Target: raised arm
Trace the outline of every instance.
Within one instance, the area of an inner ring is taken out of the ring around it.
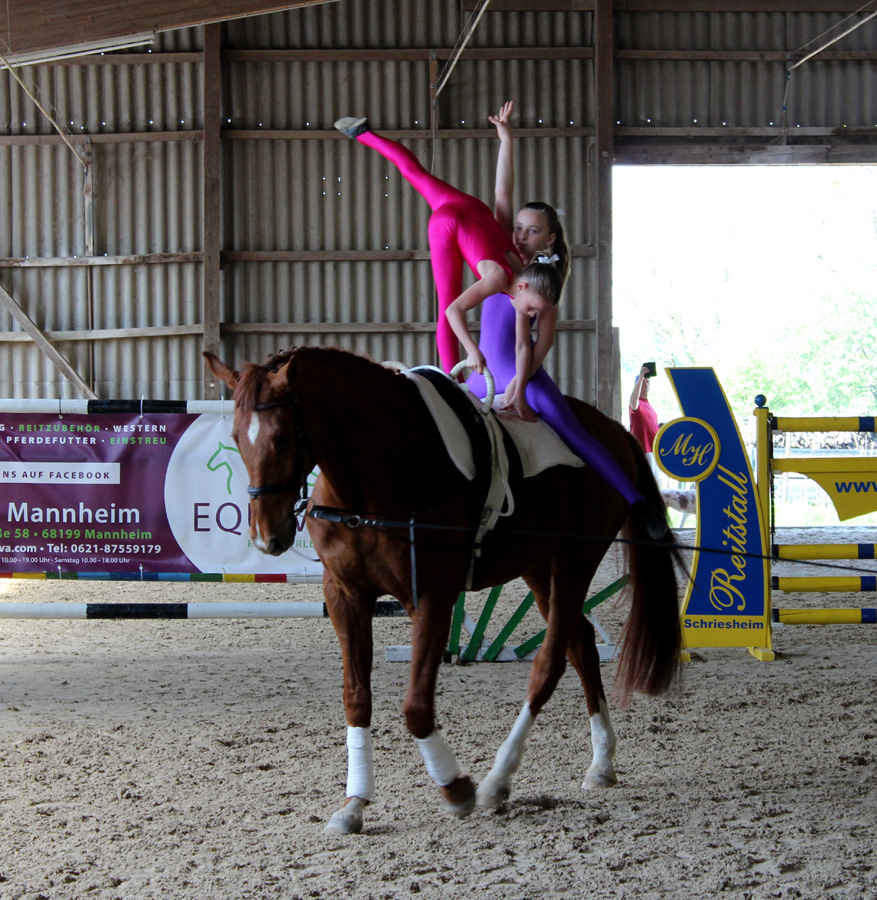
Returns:
[[[630,396],[629,403],[629,409],[635,411],[638,409],[645,377],[649,370],[646,366],[643,366]]]
[[[496,127],[500,145],[497,161],[495,188],[495,218],[507,233],[512,234],[514,222],[513,194],[514,188],[513,144],[510,121],[514,106],[514,101],[507,101],[500,109],[498,113],[489,117],[489,121]]]

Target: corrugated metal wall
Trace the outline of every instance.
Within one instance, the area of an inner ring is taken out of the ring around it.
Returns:
[[[293,343],[328,343],[411,364],[434,361],[434,301],[426,236],[427,206],[383,159],[331,131],[340,114],[367,114],[377,129],[405,132],[403,141],[440,176],[490,201],[497,144],[485,117],[509,97],[517,100],[517,199],[544,199],[563,209],[568,242],[577,248],[562,317],[572,326],[560,332],[548,368],[568,392],[594,399],[596,305],[593,15],[588,12],[487,12],[439,100],[437,140],[431,133],[431,86],[467,22],[458,0],[412,1],[345,0],[222,24],[221,287],[222,352],[229,361],[255,360]],[[0,71],[0,284],[100,397],[198,398],[203,392],[204,251],[203,28],[166,32],[134,62],[84,61],[34,67],[24,71],[73,136],[92,135],[76,149],[91,156],[91,179],[6,71]],[[839,15],[747,13],[616,12],[618,51],[636,51],[615,61],[618,128],[763,126],[775,120],[784,85],[785,62],[777,59],[660,59],[641,51],[785,51],[797,48],[837,21]],[[791,119],[805,126],[873,124],[875,61],[859,58],[825,62],[799,70],[791,97]],[[77,392],[35,346],[10,314],[0,308],[0,397],[73,397]],[[836,49],[871,51],[877,39],[873,28],[851,34]]]
[[[163,35],[152,51],[183,51],[177,62],[131,65],[72,63],[36,66],[17,71],[72,136],[92,135],[92,143],[75,143],[78,153],[92,156],[90,184],[85,169],[7,71],[0,71],[0,135],[0,190],[0,284],[99,397],[201,397],[203,378],[201,361],[202,275],[198,262],[136,263],[136,257],[157,254],[200,254],[202,246],[201,186],[202,182],[201,121],[202,67],[198,29]],[[0,395],[10,397],[76,397],[78,393],[6,312],[0,309]],[[192,335],[128,337],[127,330],[192,325]],[[39,135],[45,143],[13,143],[24,135]]]
[[[788,105],[787,122],[790,127],[877,127],[877,19],[867,22],[809,61],[792,70],[786,95],[786,72],[794,60],[828,43],[863,17],[852,15],[855,5],[848,10],[824,13],[617,12],[616,17],[616,50],[626,54],[616,62],[617,84],[616,108],[618,124],[623,127],[710,128],[767,128],[781,125],[784,99]],[[636,56],[637,51],[685,51],[692,59],[658,59]]]
[[[431,140],[431,84],[436,76],[426,52],[414,60],[243,60],[226,63],[227,128],[246,132],[287,130],[297,132],[293,139],[231,138],[225,142],[223,165],[230,172],[223,239],[224,250],[241,253],[266,248],[295,251],[420,251],[418,260],[383,260],[235,262],[226,272],[224,320],[236,322],[368,323],[375,331],[325,333],[318,337],[379,358],[399,359],[410,364],[436,361],[432,331],[399,332],[397,323],[432,323],[436,316],[426,231],[429,209],[389,163],[357,144],[302,133],[329,129],[340,114],[367,114],[376,130],[422,131],[423,138],[402,141],[440,176],[470,193],[491,200],[497,144],[486,116],[510,96],[518,102],[518,128],[593,127],[592,61],[588,59],[461,59],[439,101],[439,139]],[[372,3],[345,3],[228,23],[224,44],[230,50],[278,48],[337,51],[452,49],[463,27],[457,2],[419,5],[402,1],[389,7]],[[520,138],[517,143],[517,196],[521,199],[547,199],[563,209],[572,242],[591,244],[589,156],[591,137]],[[470,48],[589,46],[592,16],[581,13],[488,15],[476,31]],[[594,368],[593,331],[562,332],[550,364],[569,390],[591,396]],[[286,344],[314,341],[314,334],[291,329],[283,334],[227,334],[223,342],[228,355],[258,360]],[[568,318],[593,319],[594,268],[592,255],[575,258],[573,287],[566,301]],[[450,132],[484,130],[484,135],[454,138]],[[575,172],[575,190],[570,191],[568,173]]]

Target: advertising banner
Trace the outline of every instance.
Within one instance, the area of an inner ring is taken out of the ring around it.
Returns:
[[[0,413],[0,574],[44,573],[62,577],[71,572],[90,577],[128,573],[151,577],[207,573],[227,575],[287,575],[287,580],[320,581],[323,571],[304,525],[293,549],[277,558],[258,552],[249,539],[247,472],[230,435],[232,416],[216,414],[110,412],[82,414],[4,413]]]
[[[696,546],[691,565],[691,579],[683,604],[682,624],[686,647],[729,647],[770,648],[769,560],[767,554],[767,529],[762,517],[750,462],[732,411],[712,368],[674,368],[667,371],[685,417],[668,423],[659,431],[654,444],[655,460],[663,471],[676,480],[696,482],[698,512]]]

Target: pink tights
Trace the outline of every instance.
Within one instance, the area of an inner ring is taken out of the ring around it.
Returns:
[[[428,203],[432,211],[429,222],[428,235],[439,305],[436,339],[442,367],[448,372],[459,360],[459,343],[445,315],[448,306],[462,293],[463,267],[464,260],[476,276],[478,263],[488,259],[496,261],[512,274],[506,254],[515,250],[511,238],[502,230],[487,205],[431,174],[424,168],[413,153],[399,143],[366,130],[355,140],[376,151],[396,165],[402,175]]]

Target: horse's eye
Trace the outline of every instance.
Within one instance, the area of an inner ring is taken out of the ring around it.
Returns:
[[[275,447],[281,448],[290,443],[291,435],[285,432],[281,432],[272,437],[272,441]]]

